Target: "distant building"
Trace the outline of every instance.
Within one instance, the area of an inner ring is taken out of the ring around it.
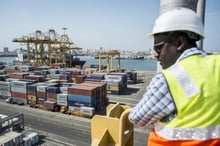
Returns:
[[[4,47],[3,50],[3,52],[0,52],[0,57],[16,57],[17,55],[16,51],[12,51],[10,52],[8,47]]]

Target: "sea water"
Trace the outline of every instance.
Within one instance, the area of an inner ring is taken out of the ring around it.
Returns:
[[[144,60],[126,59],[121,59],[120,62],[120,68],[123,69],[139,70],[150,71],[156,71],[157,69],[157,61],[155,60],[146,59]],[[76,56],[81,59],[79,60],[84,60],[87,62],[83,65],[85,66],[92,65],[98,65],[99,63],[99,59],[95,59],[95,57],[91,56]],[[14,61],[17,58],[15,57],[0,57],[0,62],[5,62],[9,63]],[[105,64],[107,63],[105,59],[102,59],[103,65],[107,65]],[[113,65],[117,65],[117,60],[118,59],[114,60]]]

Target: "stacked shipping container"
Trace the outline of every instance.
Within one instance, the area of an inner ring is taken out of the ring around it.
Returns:
[[[32,68],[28,67],[18,67],[24,71],[22,72],[13,72],[8,74],[11,78],[7,78],[5,82],[0,82],[0,89],[1,87],[0,95],[12,96],[14,100],[21,101],[17,103],[30,104],[36,104],[44,106],[47,110],[53,110],[57,107],[64,107],[70,111],[77,111],[81,114],[88,114],[90,115],[97,111],[101,109],[106,106],[107,100],[107,90],[113,93],[115,92],[119,94],[124,91],[127,87],[127,73],[103,73],[91,72],[85,76],[82,72],[84,71],[77,69],[70,69],[62,70],[64,69],[41,68],[37,70],[32,71]],[[76,83],[65,83],[70,79],[76,81]],[[15,67],[11,69],[17,70],[17,68]],[[29,70],[30,72],[26,72]]]

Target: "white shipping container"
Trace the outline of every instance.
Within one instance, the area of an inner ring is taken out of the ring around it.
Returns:
[[[66,94],[57,94],[57,105],[66,106],[67,106],[68,102],[67,104],[67,99],[68,95]]]
[[[106,80],[102,80],[108,84],[106,85],[113,86],[117,86],[123,83],[121,82],[123,81],[118,81]]]
[[[121,81],[123,77],[124,76],[114,75],[106,74],[105,77],[106,80],[116,80]]]
[[[18,66],[18,69],[21,71],[25,71],[25,72],[29,71],[33,71],[34,69],[34,67],[32,66],[25,65],[23,66]]]
[[[32,145],[37,144],[39,140],[39,137],[37,133],[33,132],[27,136],[31,138]]]
[[[62,74],[54,74],[53,78],[58,79],[60,79],[60,76],[64,75]]]
[[[14,102],[18,104],[27,104],[27,99],[25,98],[12,97]]]
[[[13,140],[15,145],[17,145],[22,144],[23,140],[22,138],[22,134],[20,133],[16,134],[18,133],[14,134],[16,133],[13,134],[14,136]]]
[[[20,79],[9,78],[4,79],[6,80],[6,82],[18,81]]]
[[[63,93],[67,94],[68,92],[68,87],[60,87],[61,94],[62,93]]]
[[[50,74],[55,74],[59,71],[56,69],[50,69],[48,70]]]
[[[39,139],[39,137],[37,133],[35,132],[27,131],[23,131],[22,133],[24,138],[25,136],[26,138],[27,139],[31,139],[31,144],[33,145],[37,143],[38,143]]]
[[[11,91],[11,86],[9,85],[10,86],[4,85],[0,85],[0,89],[3,91]]]
[[[43,86],[39,85],[41,86],[37,86],[37,92],[46,92],[47,91],[47,87],[49,86]]]
[[[30,83],[29,82],[19,81],[11,81],[11,91],[21,93],[27,93],[27,87]]]
[[[11,96],[11,92],[9,91],[0,91],[0,95],[5,96]]]
[[[80,111],[80,107],[72,106],[68,106],[68,109],[71,111]]]
[[[23,87],[22,89],[22,87],[12,86],[11,89],[12,92],[24,93],[25,95],[27,92],[27,88]]]
[[[0,137],[0,145],[7,146],[11,146],[18,145],[22,144],[22,137],[21,133],[19,133],[12,131],[10,131],[6,133],[1,136]]]
[[[29,137],[23,137],[23,146],[32,146],[31,138]]]
[[[27,85],[30,84],[30,83],[22,81],[18,81],[17,79],[17,81],[15,80],[13,81],[11,81],[11,87],[15,86],[16,87],[22,87],[27,88]]]
[[[96,110],[92,107],[81,107],[80,109],[80,113],[85,115],[92,116],[94,115],[95,111]]]
[[[47,78],[57,79],[61,78],[59,77],[62,76],[62,74],[47,74]]]
[[[6,91],[10,91],[11,87],[9,86],[10,87],[4,86],[0,86],[0,88],[3,92],[3,90]]]
[[[10,87],[10,82],[8,82],[0,81],[0,87]]]
[[[62,87],[67,87],[74,86],[76,84],[74,83],[62,83]]]

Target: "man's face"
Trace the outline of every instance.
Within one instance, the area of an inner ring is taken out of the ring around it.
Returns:
[[[174,64],[180,55],[180,52],[177,50],[178,46],[175,42],[178,39],[174,38],[172,39],[166,34],[158,34],[154,36],[154,49],[156,53],[155,57],[156,57],[163,69],[165,69],[169,67]]]

